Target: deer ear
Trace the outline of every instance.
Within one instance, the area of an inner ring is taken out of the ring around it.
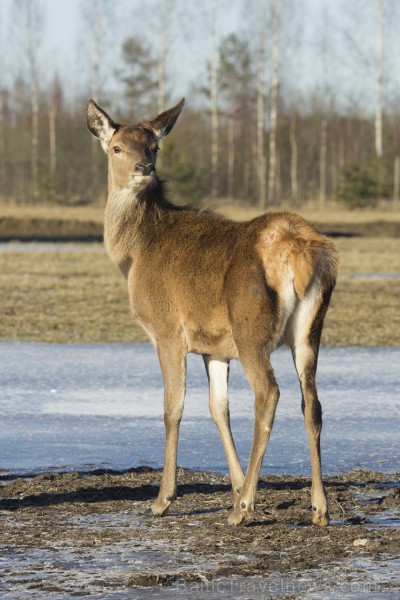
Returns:
[[[159,138],[163,138],[170,132],[176,121],[185,103],[185,99],[183,97],[179,103],[170,109],[162,113],[150,122],[154,134]]]
[[[88,128],[94,136],[100,139],[103,150],[107,153],[108,149],[108,145],[115,131],[119,128],[119,125],[112,120],[96,103],[93,99],[88,100],[86,115]]]

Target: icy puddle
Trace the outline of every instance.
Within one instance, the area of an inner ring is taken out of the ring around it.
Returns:
[[[141,465],[162,466],[164,439],[162,380],[155,349],[147,344],[123,345],[55,345],[3,342],[0,346],[0,367],[2,427],[0,431],[0,468],[13,473],[38,473],[52,469],[91,469],[101,467],[124,469]],[[324,424],[322,439],[323,468],[326,473],[342,472],[355,467],[370,468],[389,472],[397,469],[400,462],[400,384],[399,379],[400,349],[390,348],[321,349],[318,374],[319,396],[323,406]],[[300,406],[300,390],[289,351],[281,350],[272,355],[281,394],[272,436],[264,462],[263,473],[309,474],[309,449]],[[208,469],[226,472],[226,460],[216,428],[208,412],[207,381],[201,357],[189,355],[187,396],[181,429],[178,462],[182,467]],[[230,396],[232,427],[240,458],[245,466],[249,457],[253,426],[253,396],[239,364],[233,360],[230,379]]]
[[[254,521],[244,529],[226,526],[232,500],[222,445],[208,412],[207,381],[201,359],[193,355],[188,362],[188,386],[179,453],[178,498],[169,515],[159,520],[144,516],[145,509],[156,496],[160,480],[164,440],[162,384],[154,348],[148,345],[53,345],[0,342],[0,361],[2,426],[0,432],[0,596],[14,600],[29,598],[62,599],[83,596],[102,599],[190,598],[194,600],[236,598],[372,599],[393,600],[399,598],[400,498],[399,460],[400,456],[399,349],[322,349],[319,367],[319,395],[324,408],[323,463],[332,524],[328,529],[311,526],[308,444],[300,408],[300,391],[289,352],[277,351],[273,360],[281,390],[281,399],[260,482]],[[245,468],[250,450],[253,422],[252,394],[237,362],[231,363],[231,410],[233,431],[242,463]]]

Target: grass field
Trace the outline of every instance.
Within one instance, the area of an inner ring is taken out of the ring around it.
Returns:
[[[129,304],[124,281],[106,254],[101,244],[93,243],[84,245],[64,244],[62,251],[58,244],[30,245],[30,251],[20,250],[16,244],[4,244],[0,252],[0,302],[2,317],[0,324],[0,338],[5,339],[57,342],[132,342],[146,339],[140,328],[134,324],[129,313]],[[338,280],[326,321],[322,343],[329,346],[363,345],[368,346],[400,346],[400,237],[365,237],[337,238],[336,242],[340,256],[340,268]],[[16,219],[26,218],[42,227],[46,227],[46,221],[53,219],[75,219],[84,224],[88,222],[101,226],[103,209],[99,207],[62,209],[55,207],[1,207],[0,216]],[[335,211],[327,221],[327,214],[323,217],[326,223],[352,223],[348,219],[350,214],[357,223],[373,223],[377,221],[400,222],[400,216],[392,213],[342,213]],[[243,213],[242,209],[227,207],[224,212],[237,219],[254,216],[257,211]],[[308,217],[315,221],[321,221],[321,215],[310,213]]]

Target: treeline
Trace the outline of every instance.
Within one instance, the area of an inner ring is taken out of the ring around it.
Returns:
[[[384,0],[377,0],[372,27],[378,42],[370,77],[375,90],[373,111],[358,103],[344,102],[342,93],[328,76],[326,46],[315,52],[315,60],[324,63],[323,80],[307,91],[298,89],[288,72],[285,32],[287,14],[284,0],[258,0],[253,11],[253,27],[220,38],[214,25],[218,22],[218,0],[209,0],[208,54],[198,68],[200,84],[193,84],[187,98],[187,105],[172,136],[163,141],[159,169],[160,175],[170,181],[173,192],[186,202],[198,202],[206,196],[233,198],[266,207],[290,203],[295,207],[308,200],[317,200],[322,207],[330,199],[341,199],[350,206],[369,206],[379,201],[398,202],[400,182],[400,109],[395,110],[383,100],[383,50]],[[134,122],[142,117],[150,118],[179,100],[181,94],[168,91],[168,73],[174,68],[168,61],[171,30],[166,30],[158,54],[140,34],[121,40],[121,59],[115,72],[114,84],[119,90],[102,89],[99,84],[101,0],[93,0],[91,17],[92,53],[90,57],[92,74],[91,90],[71,95],[64,81],[56,74],[49,85],[41,85],[37,52],[33,38],[37,6],[34,0],[17,3],[27,40],[25,49],[27,68],[7,84],[0,83],[0,200],[21,202],[88,203],[102,201],[106,194],[106,160],[99,144],[93,141],[85,126],[85,107],[88,96],[93,95],[115,120]],[[164,10],[180,8],[178,2],[163,0]]]

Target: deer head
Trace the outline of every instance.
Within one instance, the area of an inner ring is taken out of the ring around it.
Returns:
[[[183,97],[178,104],[149,121],[143,121],[134,126],[126,125],[121,125],[113,121],[104,110],[99,107],[93,99],[89,100],[87,107],[87,125],[92,134],[100,140],[101,144],[109,159],[109,171],[113,187],[117,189],[128,188],[137,190],[142,189],[154,182],[156,175],[156,158],[159,147],[158,142],[170,132],[176,121],[184,105],[185,101]]]

